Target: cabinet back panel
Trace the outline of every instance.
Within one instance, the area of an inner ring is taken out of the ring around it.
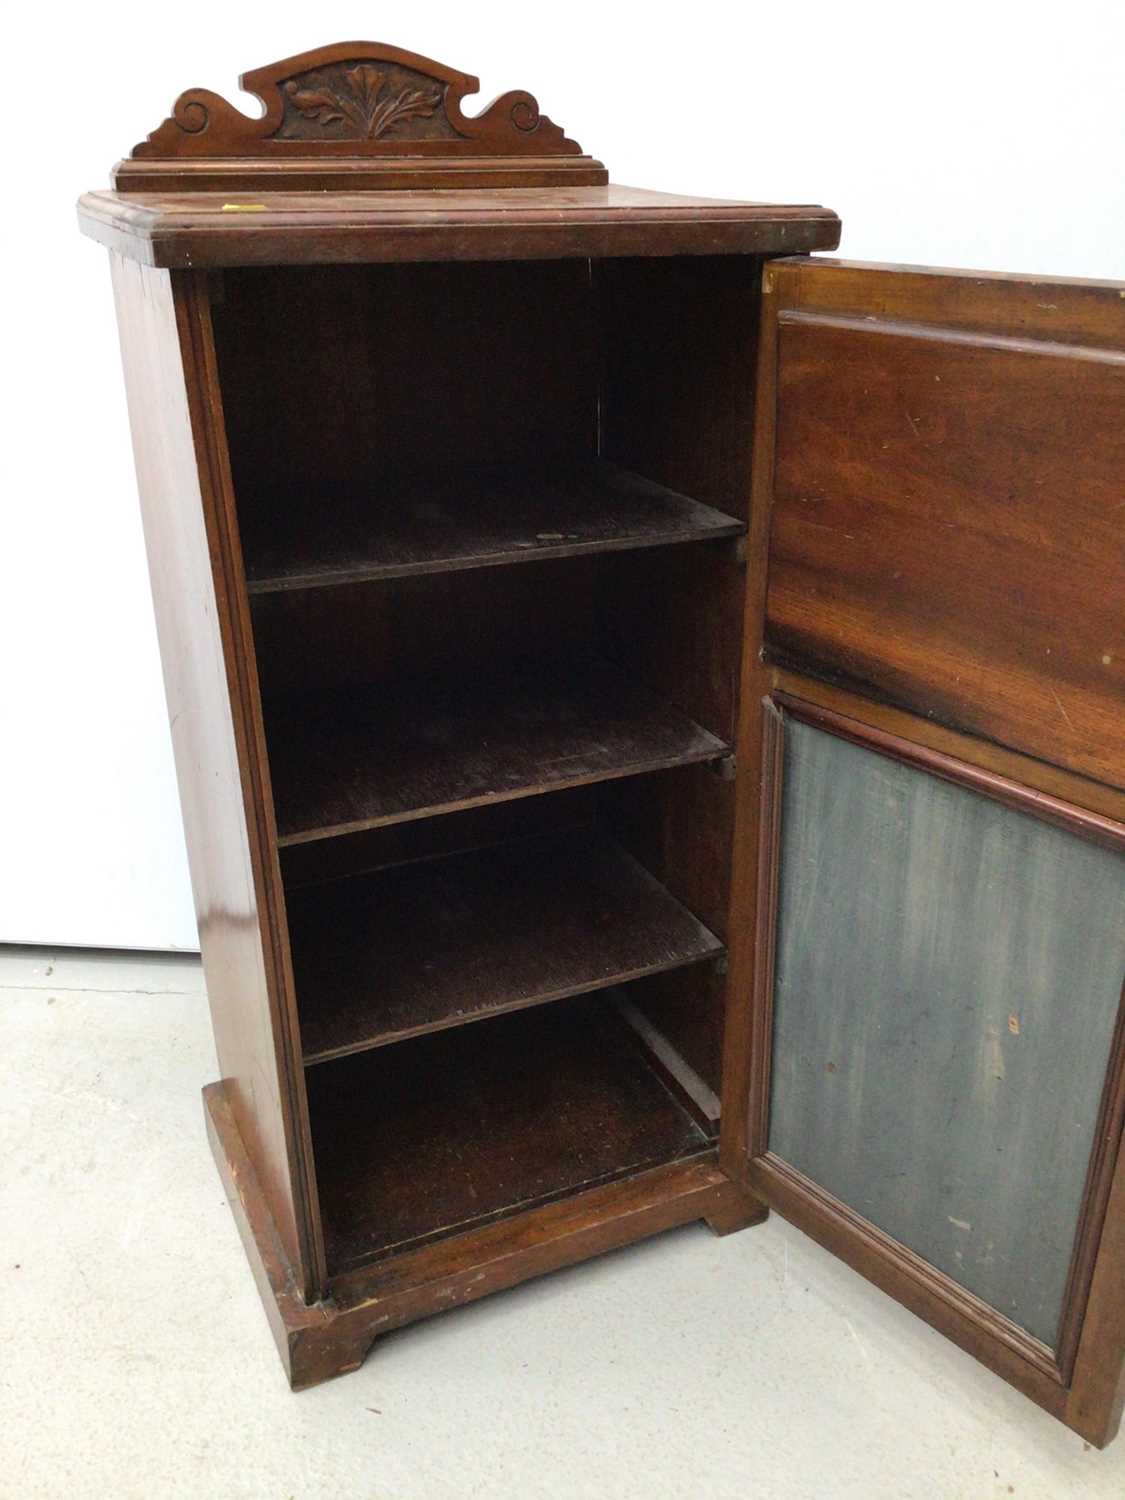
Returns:
[[[296,692],[453,670],[464,664],[487,668],[503,658],[589,654],[596,650],[594,591],[598,560],[580,559],[407,578],[254,596],[252,610],[263,695]]]
[[[785,734],[769,1150],[1045,1343],[1055,1347],[1125,971],[1125,857],[1000,803],[789,718]]]
[[[241,512],[270,515],[277,506],[322,506],[332,493],[371,484],[376,504],[379,485],[395,475],[445,465],[503,465],[591,455],[595,440],[597,364],[588,261],[553,261],[244,269],[221,272],[215,330],[235,486]]]
[[[596,816],[596,787],[584,787],[423,819],[369,829],[347,835],[286,846],[279,852],[286,889],[332,880],[430,858],[592,825]]]
[[[602,321],[605,380],[602,413],[602,450],[605,456],[745,521],[748,517],[761,260],[747,256],[601,260],[592,266]]]

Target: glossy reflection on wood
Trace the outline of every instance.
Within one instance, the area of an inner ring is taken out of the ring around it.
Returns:
[[[232,197],[230,193],[136,194],[87,193],[79,203],[83,231],[107,246],[144,263],[169,267],[242,266],[585,257],[589,256],[748,255],[835,248],[839,240],[839,221],[833,212],[815,205],[789,207],[718,201],[610,186],[404,193],[322,194],[272,191]]]
[[[774,658],[1125,787],[1125,659],[1120,602],[1125,595],[1125,548],[1121,544],[1121,476],[1125,469],[1125,334],[1113,289],[1105,288],[1104,343],[1067,344],[1055,332],[1057,312],[1044,308],[1013,337],[1005,320],[973,330],[839,314],[832,309],[832,284],[804,282],[799,304],[779,313],[779,413],[766,642]],[[791,277],[776,270],[778,296],[791,300]]]

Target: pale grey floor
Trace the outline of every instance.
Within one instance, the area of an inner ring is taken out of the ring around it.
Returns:
[[[1125,1496],[1125,1438],[1100,1455],[775,1217],[765,1226],[720,1241],[696,1225],[408,1329],[383,1341],[360,1372],[297,1397],[289,1393],[205,1143],[198,1089],[216,1073],[199,967],[193,960],[0,950],[0,1496],[159,1500],[320,1500],[444,1500],[448,1497],[759,1500],[1113,1497]]]

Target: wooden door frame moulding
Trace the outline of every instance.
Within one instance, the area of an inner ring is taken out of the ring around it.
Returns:
[[[1125,852],[1125,823],[929,744],[921,743],[776,685],[762,701],[763,732],[756,952],[752,998],[753,1045],[749,1109],[749,1187],[806,1233],[1100,1447],[1115,1433],[1125,1392],[1125,1311],[1107,1286],[1095,1285],[1113,1274],[1112,1255],[1099,1274],[1099,1249],[1125,1239],[1125,989],[1123,983],[1102,1089],[1054,1350],[853,1210],[769,1150],[768,1139],[786,718],[792,719],[1109,848]],[[1121,1370],[1118,1390],[1106,1385],[1106,1371]],[[1026,758],[1000,751],[1000,762]],[[862,700],[853,700],[854,711],[863,712]]]
[[[776,663],[768,674],[769,692],[782,694],[863,724],[975,768],[1102,817],[1125,827],[1125,790],[995,741],[983,739],[920,714],[904,706],[871,699],[854,690]]]
[[[250,607],[240,537],[211,314],[212,272],[182,270],[150,273],[170,275],[184,361],[189,404],[201,475],[206,474],[209,482],[201,487],[220,626],[226,638],[230,699],[248,810],[253,810],[247,829],[256,883],[259,887],[266,980],[271,995],[293,1173],[298,1240],[298,1263],[293,1269],[306,1301],[314,1304],[327,1293],[328,1279],[303,1068],[295,990],[285,915],[285,902]]]
[[[750,1186],[776,1211],[828,1251],[1056,1417],[1065,1421],[1067,1389],[1053,1352],[1009,1320],[807,1178],[780,1158],[768,1153],[756,1158],[750,1165]]]
[[[1014,1322],[840,1200],[781,1157],[767,1150],[753,1163],[752,1176],[775,1197],[799,1209],[804,1218],[799,1227],[855,1266],[854,1260],[840,1247],[845,1236],[855,1242],[866,1264],[886,1266],[887,1281],[908,1281],[916,1290],[917,1300],[932,1299],[979,1334],[999,1340],[1011,1353],[1058,1386],[1065,1386],[1064,1373],[1052,1350]],[[906,1304],[943,1333],[950,1330],[910,1301]],[[865,1266],[857,1266],[865,1276],[882,1284]],[[785,1207],[778,1203],[779,1211],[790,1217]]]
[[[1125,823],[1035,788],[1009,776],[871,724],[782,689],[775,689],[769,699],[781,714],[899,762],[995,800],[1016,811],[1026,813],[1109,848],[1125,852]]]

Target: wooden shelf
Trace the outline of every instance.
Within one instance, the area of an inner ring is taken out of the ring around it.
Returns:
[[[616,843],[588,828],[400,866],[357,877],[299,888],[289,894],[287,904],[305,1061],[311,1064],[431,1031],[605,987],[712,958],[722,951],[721,942]]]
[[[730,746],[602,662],[520,664],[487,676],[465,669],[457,678],[390,683],[276,701],[267,707],[267,730],[279,843],[291,844],[489,803],[723,757]]]
[[[259,532],[248,519],[243,539],[249,590],[253,594],[563,557],[734,537],[746,529],[740,521],[615,465],[600,462],[546,471],[522,467],[438,474],[347,493],[261,507],[243,506],[248,518],[260,513],[269,519]]]
[[[588,1187],[708,1149],[714,1144],[649,1068],[626,1025],[598,998],[537,1009],[366,1053],[308,1072],[310,1114],[329,1269],[332,1275],[424,1240],[470,1228]]]

